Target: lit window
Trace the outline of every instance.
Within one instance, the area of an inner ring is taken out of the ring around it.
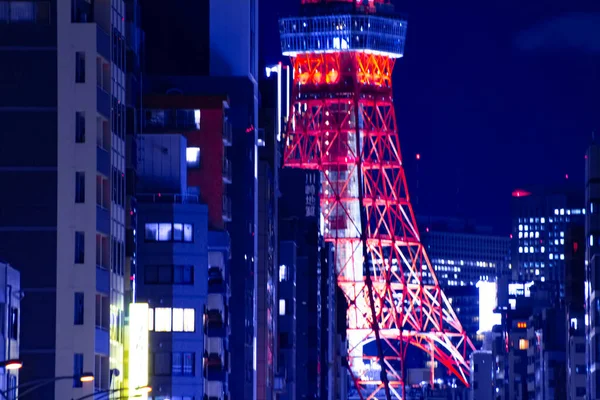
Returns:
[[[145,239],[148,241],[158,241],[158,224],[156,223],[148,223],[146,224],[145,225]]]
[[[154,331],[154,310],[151,308],[150,307],[148,314],[148,330],[150,331]]]
[[[171,308],[155,308],[155,332],[171,332]]]
[[[183,330],[183,309],[181,308],[176,308],[172,309],[172,331],[175,332],[182,332]]]
[[[537,230],[535,233],[535,238],[539,238],[539,233]]]
[[[545,223],[545,218],[542,217],[540,220],[541,223]]]
[[[201,110],[197,109],[195,110],[194,111],[194,119],[197,131],[198,130],[200,130],[201,114]]]
[[[545,252],[545,248],[543,245],[541,248],[541,252],[544,253]]]
[[[530,253],[534,253],[534,251],[533,247],[528,248],[530,249]]]
[[[200,148],[198,147],[188,147],[186,150],[186,158],[187,166],[192,168],[196,168],[199,167],[200,163]]]
[[[189,224],[184,224],[184,241],[187,242],[192,242],[193,240],[193,225]]]
[[[523,238],[523,232],[519,232],[518,238],[519,236],[519,238]]]
[[[521,247],[519,247],[519,253],[522,253],[523,252],[523,248]]]
[[[524,339],[519,339],[519,349],[522,350],[527,350],[529,348],[529,344],[528,340]]]
[[[285,312],[286,304],[285,299],[280,299],[279,302],[279,315],[281,316],[285,316]]]
[[[517,324],[517,328],[522,329],[528,328],[527,327],[527,323],[525,322],[518,322]]]
[[[564,254],[561,254],[560,257],[561,260],[564,260]]]
[[[280,265],[279,268],[279,283],[288,279],[287,273],[287,269],[286,265]]]
[[[590,235],[589,242],[590,247],[593,247],[593,242],[594,240],[593,235]]]
[[[183,324],[184,332],[195,332],[195,310],[192,308],[185,308],[183,314],[183,318],[184,322]]]
[[[173,237],[174,241],[183,241],[183,224],[179,223],[174,223],[173,226]]]
[[[519,225],[518,229],[520,230],[518,231],[522,231],[523,229],[523,225]]]
[[[172,230],[172,224],[168,223],[160,223],[158,229],[158,241],[169,241],[171,240]]]

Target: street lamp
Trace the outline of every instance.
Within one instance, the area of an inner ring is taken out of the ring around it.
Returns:
[[[7,370],[17,370],[22,368],[23,364],[21,360],[13,359],[14,360],[9,360],[1,362],[0,363],[0,368],[4,368]]]
[[[76,399],[77,400],[85,400],[90,398],[94,398],[99,395],[106,395],[107,397],[112,394],[127,391],[131,388],[121,388],[119,389],[113,389],[98,391],[93,393]],[[131,390],[136,394],[130,395],[129,393],[129,397],[140,397],[151,392],[152,390],[151,386],[141,386],[143,387],[138,387]],[[124,399],[128,396],[123,396]],[[104,396],[101,397],[104,398]],[[100,399],[95,399],[98,400]]]
[[[94,375],[91,373],[84,373],[80,375],[68,376],[62,376],[53,378],[43,379],[36,380],[19,385],[15,387],[9,388],[4,392],[0,392],[4,398],[4,399],[8,399],[8,394],[12,392],[16,391],[20,389],[26,389],[21,393],[17,396],[24,396],[42,387],[61,380],[78,379],[82,382],[92,382],[94,379]]]

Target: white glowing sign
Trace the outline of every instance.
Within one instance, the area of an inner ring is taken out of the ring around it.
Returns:
[[[305,202],[306,210],[306,217],[314,217],[316,212],[316,196],[317,192],[316,187],[316,174],[306,174],[306,182],[305,186],[306,204]]]
[[[148,321],[149,308],[147,303],[133,303],[129,305],[129,358],[128,373],[129,399],[137,399],[148,400],[148,393],[143,390],[135,390],[138,388],[143,388],[148,386],[149,352],[149,346]]]
[[[483,281],[479,281],[476,286],[479,290],[479,328],[478,333],[485,332],[490,332],[494,326],[501,323],[501,315],[493,312],[497,305],[497,287],[495,282]]]

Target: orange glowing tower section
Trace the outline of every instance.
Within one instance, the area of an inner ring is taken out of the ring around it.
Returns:
[[[401,155],[392,92],[392,71],[396,60],[403,56],[407,22],[396,14],[387,0],[302,0],[302,16],[279,20],[283,54],[291,57],[294,74],[292,102],[285,141],[284,163],[286,167],[321,170],[320,204],[324,239],[334,244],[337,283],[345,294],[348,305],[347,323],[348,367],[354,386],[349,395],[352,399],[404,398],[405,365],[406,349],[411,346],[419,347],[467,386],[469,370],[466,353],[474,348],[441,289],[420,238],[409,196]]]

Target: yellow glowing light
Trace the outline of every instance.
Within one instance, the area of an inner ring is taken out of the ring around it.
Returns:
[[[129,391],[129,399],[140,399],[147,400],[151,389],[148,385],[149,347],[148,318],[149,308],[147,303],[133,303],[129,305],[129,374],[128,379],[130,388],[137,388]]]

